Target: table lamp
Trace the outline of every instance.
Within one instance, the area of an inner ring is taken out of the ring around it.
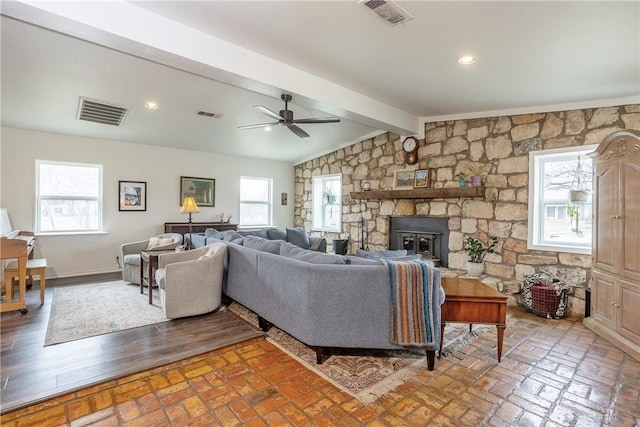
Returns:
[[[193,196],[186,196],[183,201],[183,203],[180,212],[182,214],[188,214],[189,230],[189,243],[187,249],[192,249],[192,213],[198,213],[200,212]]]

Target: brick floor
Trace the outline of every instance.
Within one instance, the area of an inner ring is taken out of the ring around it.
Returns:
[[[479,339],[446,358],[436,361],[436,371],[420,370],[414,377],[369,405],[365,405],[307,369],[267,341],[257,339],[92,387],[39,404],[2,415],[2,426],[285,426],[412,426],[427,425],[450,426],[640,426],[640,363],[621,352],[583,327],[580,319],[549,320],[536,317],[516,309],[510,309],[502,362],[497,363],[495,355],[495,330],[483,333]]]

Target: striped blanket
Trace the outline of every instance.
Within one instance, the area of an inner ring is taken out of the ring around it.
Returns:
[[[394,261],[390,259],[382,259],[389,271],[391,290],[391,335],[390,340],[392,344],[424,347],[436,345],[435,341],[432,299],[435,276],[435,267],[425,262],[416,260],[408,261]]]

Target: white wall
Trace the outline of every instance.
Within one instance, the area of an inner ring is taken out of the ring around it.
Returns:
[[[164,232],[163,222],[175,221],[186,222],[186,215],[180,215],[180,176],[215,178],[215,207],[200,207],[201,213],[193,215],[194,222],[217,220],[219,213],[232,214],[232,223],[237,223],[239,215],[239,176],[273,177],[274,225],[293,227],[294,195],[294,169],[290,163],[183,150],[116,141],[37,132],[3,127],[1,131],[0,160],[0,207],[7,209],[14,229],[34,230],[35,190],[35,159],[103,164],[104,190],[103,222],[107,235],[95,235],[41,236],[37,238],[35,257],[46,257],[49,265],[48,278],[100,273],[118,270],[115,255],[121,243],[139,240]],[[119,180],[147,181],[147,212],[118,212]],[[280,195],[283,191],[289,194],[288,206],[280,206]]]

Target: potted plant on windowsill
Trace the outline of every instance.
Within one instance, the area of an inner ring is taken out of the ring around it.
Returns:
[[[333,192],[331,188],[329,188],[323,193],[324,199],[325,197],[326,204],[331,205],[336,203],[337,199],[337,197]]]
[[[468,260],[466,265],[467,269],[467,274],[470,276],[480,276],[484,271],[484,263],[483,263],[485,256],[489,253],[494,253],[498,242],[498,237],[492,236],[494,237],[489,237],[489,241],[486,247],[479,239],[472,237],[468,237],[464,242],[464,250],[468,256]]]

